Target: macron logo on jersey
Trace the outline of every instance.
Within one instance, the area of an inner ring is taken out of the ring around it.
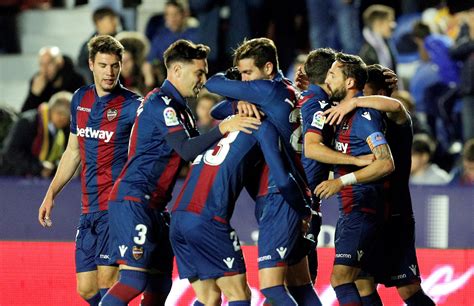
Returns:
[[[114,133],[115,132],[100,130],[95,130],[89,127],[83,128],[81,128],[77,127],[77,135],[81,137],[90,138],[94,138],[104,140],[105,143],[108,143],[111,139]]]

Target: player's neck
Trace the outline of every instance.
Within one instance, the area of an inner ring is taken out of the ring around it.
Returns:
[[[344,103],[350,100],[354,97],[356,96],[359,91],[354,89],[349,89],[348,91],[347,89],[347,93],[345,97],[346,98],[343,98],[340,102],[340,103]]]

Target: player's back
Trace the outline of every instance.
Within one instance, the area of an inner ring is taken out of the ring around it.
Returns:
[[[81,173],[82,193],[82,213],[88,213],[107,209],[108,197],[114,183],[127,160],[128,143],[136,112],[141,100],[139,96],[119,85],[108,95],[99,97],[96,92],[94,84],[78,89],[74,95],[71,105],[71,133],[77,135],[79,144],[82,169]]]
[[[411,155],[413,136],[412,122],[410,116],[405,123],[400,125],[390,120],[386,120],[387,126],[386,138],[391,150],[395,165],[395,170],[387,177],[388,185],[384,194],[386,200],[389,205],[391,215],[400,215],[404,217],[411,217],[413,214],[412,205],[409,187],[409,181],[411,166]]]
[[[171,198],[171,192],[184,161],[179,155],[166,141],[165,136],[172,132],[185,129],[191,138],[199,135],[192,115],[186,105],[185,101],[180,99],[176,90],[169,82],[165,82],[162,87],[154,90],[147,96],[139,108],[130,140],[129,156],[126,164],[110,195],[110,200],[130,200],[138,202],[148,202],[150,206],[163,209]]]
[[[235,202],[246,183],[246,177],[251,177],[259,174],[259,164],[261,160],[261,153],[257,145],[257,141],[254,136],[239,132],[233,132],[226,134],[223,138],[194,160],[183,187],[173,206],[173,211],[186,211],[195,213],[211,219],[226,223],[230,220],[235,206]]]

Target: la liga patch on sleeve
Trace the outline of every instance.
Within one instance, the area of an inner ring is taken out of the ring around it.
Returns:
[[[179,124],[179,123],[176,112],[172,107],[168,107],[164,109],[163,114],[166,126],[175,126]]]
[[[315,127],[319,129],[323,129],[325,123],[326,117],[324,116],[322,111],[318,111],[313,115],[313,119],[311,125],[311,126]]]

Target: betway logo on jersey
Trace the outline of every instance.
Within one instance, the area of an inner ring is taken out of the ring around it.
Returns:
[[[77,127],[77,135],[80,137],[90,138],[94,138],[104,140],[105,143],[108,143],[112,137],[114,133],[115,132],[100,130],[95,130],[89,127],[83,128],[81,128]]]
[[[337,141],[335,141],[335,146],[337,151],[339,151],[343,153],[347,153],[348,143],[344,143]]]

